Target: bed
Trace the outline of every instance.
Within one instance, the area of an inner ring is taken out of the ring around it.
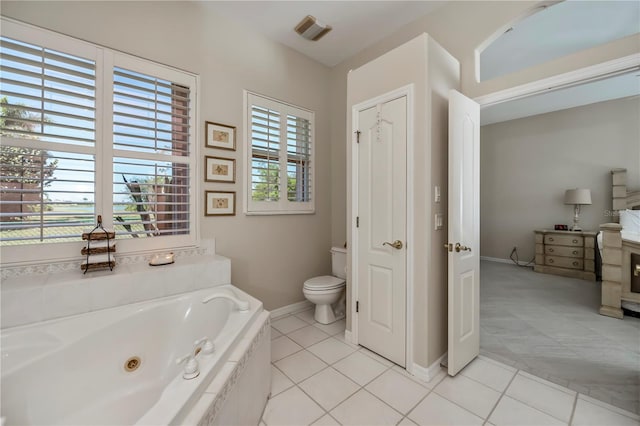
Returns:
[[[602,281],[600,314],[622,319],[626,310],[633,312],[640,312],[640,190],[630,192],[627,187],[627,169],[615,169],[611,171],[612,177],[612,210],[610,214],[616,223],[607,223],[600,226],[601,234],[597,237],[602,259]]]

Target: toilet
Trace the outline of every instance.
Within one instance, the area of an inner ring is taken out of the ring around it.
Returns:
[[[316,305],[314,319],[321,324],[330,324],[344,317],[345,315],[346,259],[346,249],[336,247],[332,247],[330,251],[332,258],[332,276],[322,276],[314,277],[305,281],[303,287],[303,292],[307,300],[308,300]]]

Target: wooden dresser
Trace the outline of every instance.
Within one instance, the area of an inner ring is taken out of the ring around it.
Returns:
[[[535,264],[534,271],[539,272],[595,281],[596,279],[595,268],[596,232],[580,231],[569,231],[535,230]]]

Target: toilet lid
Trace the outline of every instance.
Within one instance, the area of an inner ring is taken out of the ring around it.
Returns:
[[[304,282],[304,288],[311,290],[324,290],[336,288],[343,286],[345,284],[345,280],[332,276],[318,276],[310,279]]]

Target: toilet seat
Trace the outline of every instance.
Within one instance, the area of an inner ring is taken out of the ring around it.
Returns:
[[[332,276],[318,276],[310,279],[304,282],[303,288],[306,290],[315,291],[321,291],[342,288],[345,284],[345,280]]]

